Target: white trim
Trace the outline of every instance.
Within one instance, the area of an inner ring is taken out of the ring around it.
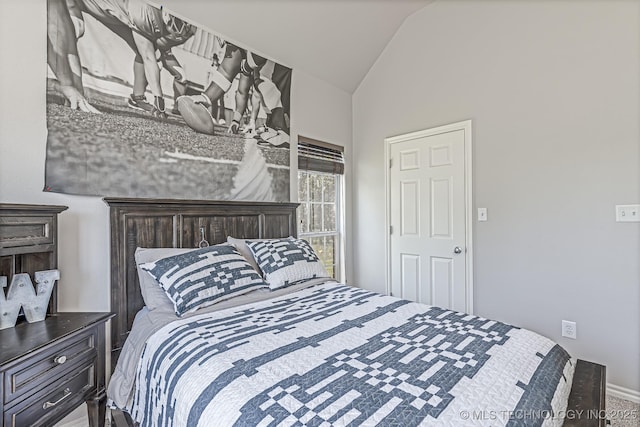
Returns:
[[[345,256],[346,252],[345,247],[346,237],[346,233],[345,229],[346,225],[345,213],[346,209],[346,204],[345,200],[346,194],[345,188],[346,182],[344,175],[336,174],[336,183],[337,187],[336,192],[336,208],[338,212],[336,212],[336,221],[338,221],[337,228],[339,243],[337,250],[337,255],[333,255],[338,257],[339,263],[336,263],[337,272],[336,275],[336,279],[342,283],[346,283],[346,263]]]
[[[607,382],[606,394],[611,396],[623,399],[637,403],[640,403],[640,391],[638,391],[619,386]]]
[[[386,293],[390,294],[391,288],[390,247],[390,158],[391,144],[402,142],[448,132],[463,130],[464,134],[465,169],[465,215],[466,219],[465,236],[466,253],[465,251],[466,269],[465,285],[466,289],[466,313],[473,314],[473,290],[473,230],[472,163],[472,120],[466,120],[460,122],[387,138],[385,140],[384,163],[385,171],[385,252],[386,260],[385,267]]]

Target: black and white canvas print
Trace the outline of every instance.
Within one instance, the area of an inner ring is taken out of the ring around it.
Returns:
[[[47,152],[44,191],[83,195],[267,201],[290,201],[289,141],[291,69],[275,62],[146,0],[48,0]]]

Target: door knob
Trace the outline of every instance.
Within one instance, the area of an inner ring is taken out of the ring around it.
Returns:
[[[454,253],[457,254],[458,254],[462,253],[462,249],[460,247],[456,246],[454,249]]]

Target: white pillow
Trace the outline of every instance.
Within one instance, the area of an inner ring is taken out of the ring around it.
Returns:
[[[247,245],[247,242],[250,241],[254,242],[263,240],[265,239],[240,239],[229,236],[227,238],[227,243],[233,245],[239,253],[243,255],[254,269],[261,274],[261,271],[251,251]]]
[[[282,288],[304,280],[316,278],[331,278],[308,242],[301,239],[290,237],[285,239],[272,239],[253,242],[247,241],[248,246],[255,258],[257,263],[260,268],[267,283],[272,290]]]
[[[147,272],[156,279],[174,305],[175,312],[178,316],[254,290],[268,286],[240,253],[233,246],[226,244],[221,244],[193,250],[140,265],[141,269]]]
[[[136,248],[135,257],[141,293],[146,307],[151,311],[159,309],[165,309],[170,312],[174,310],[174,305],[160,285],[157,280],[148,273],[140,268],[140,264],[151,262],[164,258],[185,253],[194,249],[192,248]]]

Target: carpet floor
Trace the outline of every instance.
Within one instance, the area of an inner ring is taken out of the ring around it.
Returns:
[[[606,396],[606,410],[608,419],[611,421],[611,427],[636,427],[640,426],[640,403],[637,403],[611,396]]]

